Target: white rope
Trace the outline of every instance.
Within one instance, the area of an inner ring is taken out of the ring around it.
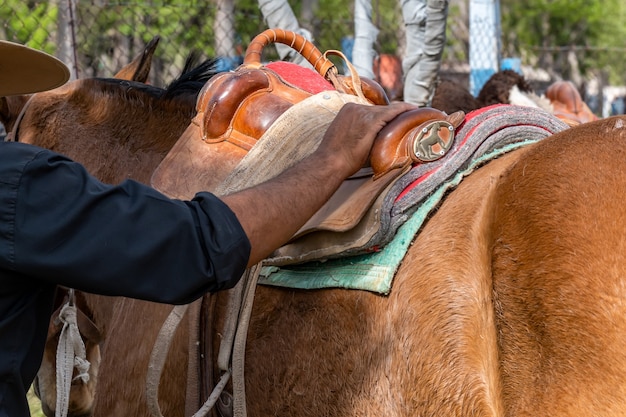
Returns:
[[[86,350],[78,329],[77,320],[76,316],[77,312],[74,300],[74,290],[70,289],[68,302],[61,309],[57,321],[63,325],[59,338],[56,355],[56,363],[57,391],[56,400],[55,417],[66,417],[69,409],[69,400],[71,385],[73,380],[80,379],[85,383],[89,380],[89,376],[88,372],[90,364],[86,359]],[[78,371],[78,375],[72,380],[73,370],[75,367]]]

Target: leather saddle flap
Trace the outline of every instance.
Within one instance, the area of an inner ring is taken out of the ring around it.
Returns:
[[[388,187],[390,183],[404,171],[403,169],[393,169],[374,181],[372,168],[364,168],[344,181],[339,188],[324,205],[292,238],[292,242],[306,234],[324,230],[340,233],[353,229],[360,222],[377,198]]]
[[[316,213],[294,236],[291,240],[274,252],[264,263],[265,265],[282,266],[304,263],[310,261],[331,259],[361,253],[363,248],[381,228],[381,221],[380,216],[386,194],[409,168],[393,168],[383,176],[374,181],[373,176],[347,179],[321,210]]]

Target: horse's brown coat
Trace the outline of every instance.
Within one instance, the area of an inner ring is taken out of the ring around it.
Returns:
[[[611,118],[576,127],[549,139],[529,152],[523,161],[514,166],[501,181],[494,207],[492,254],[495,305],[503,380],[503,392],[508,401],[506,408],[508,415],[536,415],[539,410],[545,415],[620,415],[626,412],[626,295],[626,234],[624,230],[626,211],[621,194],[626,184],[626,173],[623,168],[626,155],[626,118]]]
[[[180,136],[195,113],[195,96],[187,97],[188,103],[183,103],[179,100],[165,101],[170,105],[154,106],[147,111],[144,106],[149,105],[149,95],[140,91],[146,87],[141,83],[126,82],[125,94],[122,100],[115,94],[109,94],[106,89],[119,90],[119,83],[106,84],[91,78],[72,82],[56,90],[35,96],[30,102],[17,132],[19,141],[38,145],[72,157],[86,166],[93,175],[107,182],[117,183],[129,177],[148,184],[151,173]],[[98,125],[99,136],[94,138],[93,125]],[[150,120],[160,121],[157,125]],[[121,120],[119,114],[125,114]]]
[[[279,415],[300,416],[326,415],[393,416],[436,415],[532,416],[600,416],[626,413],[626,354],[623,348],[626,341],[626,286],[623,276],[626,265],[626,235],[621,227],[626,219],[626,209],[615,193],[626,187],[626,174],[621,167],[626,156],[626,118],[613,118],[578,126],[495,161],[478,170],[451,193],[414,242],[397,275],[391,294],[385,297],[365,292],[342,290],[300,291],[258,287],[249,335],[245,368],[249,416]],[[116,323],[116,337],[107,339],[107,354],[103,360],[95,415],[113,415],[121,410],[130,415],[147,415],[142,403],[147,352],[168,307],[130,301],[123,320]],[[179,369],[175,380],[167,373],[162,380],[161,405],[167,415],[182,415],[185,385]],[[151,313],[160,319],[142,323],[140,336],[133,320]],[[186,347],[178,348],[172,366],[182,366]],[[127,339],[131,334],[148,342],[138,350]],[[130,369],[121,385],[119,369]]]
[[[278,415],[301,416],[338,415],[419,415],[420,407],[444,415],[451,414],[460,415],[497,406],[498,379],[493,311],[487,308],[491,303],[488,267],[475,259],[486,258],[485,219],[490,210],[485,197],[495,188],[497,175],[516,155],[510,155],[480,171],[452,195],[418,238],[399,272],[391,294],[386,297],[365,292],[345,290],[297,291],[258,287],[248,339],[246,381],[250,416]],[[115,415],[123,411],[130,415],[148,415],[145,406],[144,383],[150,348],[169,307],[128,300],[121,315],[126,318],[117,321],[105,344],[107,352],[119,352],[103,358],[94,416]],[[173,359],[175,364],[164,372],[161,389],[161,407],[165,415],[182,416],[186,380],[180,378],[181,357],[186,355],[186,345],[180,345]],[[141,324],[141,336],[146,342],[140,353],[120,341],[137,332],[136,319],[145,316],[156,318]],[[113,381],[121,375],[113,369],[125,369],[125,379],[137,382],[120,386]],[[223,317],[224,295],[217,301],[221,308],[219,317]]]
[[[473,96],[466,87],[458,83],[448,79],[443,79],[438,82],[432,100],[432,107],[442,110],[449,114],[461,110],[467,113],[474,110],[496,104],[511,104],[509,99],[512,87],[516,86],[522,93],[529,93],[533,90],[523,76],[512,70],[502,70],[493,74],[482,87],[477,97]]]
[[[626,379],[624,281],[626,235],[621,228],[626,212],[616,191],[626,187],[626,175],[621,167],[626,153],[625,119],[617,117],[576,127],[503,157],[478,170],[452,192],[416,238],[400,268],[389,297],[351,290],[301,291],[259,287],[248,336],[246,367],[248,415],[317,416],[321,415],[386,416],[444,415],[523,416],[609,415],[626,413]],[[148,416],[145,403],[145,375],[154,338],[171,307],[124,298],[111,313],[94,406],[94,416]],[[161,381],[161,407],[166,416],[183,416],[186,385],[187,327],[182,323]],[[223,317],[224,294],[218,296],[218,317]],[[74,158],[84,155],[85,148],[70,148]]]
[[[160,39],[157,35],[146,46],[143,51],[139,54],[130,62],[119,70],[113,77],[117,79],[130,80],[145,83],[148,77],[151,68],[152,58]],[[18,95],[4,97],[0,97],[0,121],[4,126],[6,132],[11,132],[22,110],[32,94]]]

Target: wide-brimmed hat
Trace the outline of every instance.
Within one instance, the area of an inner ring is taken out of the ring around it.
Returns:
[[[63,62],[48,54],[16,43],[0,40],[0,97],[5,96],[23,94],[28,94],[51,89],[61,86],[69,79],[70,73],[68,68]]]

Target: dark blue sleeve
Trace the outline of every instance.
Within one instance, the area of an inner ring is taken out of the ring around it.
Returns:
[[[170,199],[153,189],[133,181],[128,181],[116,186],[101,183],[88,174],[82,166],[54,153],[27,145],[13,143],[0,146],[0,266],[41,280],[98,294],[130,297],[173,304],[189,302],[207,292],[233,287],[244,271],[250,254],[250,243],[234,213],[221,200],[209,193],[200,193],[190,202]]]

